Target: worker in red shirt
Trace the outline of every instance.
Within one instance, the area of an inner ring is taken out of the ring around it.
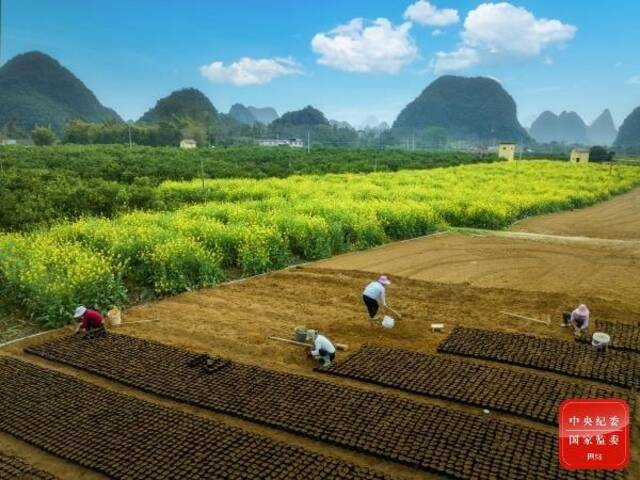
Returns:
[[[95,310],[89,309],[84,306],[79,306],[74,313],[74,318],[79,320],[79,322],[75,332],[86,332],[88,337],[93,338],[103,336],[105,332],[104,323],[104,319],[101,313]]]

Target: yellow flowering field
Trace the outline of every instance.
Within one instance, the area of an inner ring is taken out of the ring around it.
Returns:
[[[422,171],[402,171],[394,173],[314,175],[262,180],[243,179],[209,180],[189,182],[166,182],[159,187],[164,198],[195,203],[172,212],[132,212],[113,219],[87,218],[29,234],[0,236],[0,290],[21,305],[35,318],[54,326],[67,321],[78,302],[104,309],[127,302],[127,292],[166,295],[213,285],[225,278],[261,273],[304,260],[314,260],[355,249],[363,249],[392,240],[417,237],[448,226],[500,229],[522,217],[590,205],[633,188],[640,183],[639,167],[583,165],[546,161],[530,161],[471,165]]]

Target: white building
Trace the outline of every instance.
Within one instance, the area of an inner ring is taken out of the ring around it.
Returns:
[[[304,144],[303,140],[299,139],[261,139],[256,141],[259,146],[270,147],[282,147],[299,148],[303,148]]]
[[[6,139],[2,141],[2,145],[16,145],[17,143],[18,142],[14,139]]]
[[[498,146],[498,154],[499,158],[508,160],[509,161],[513,161],[515,158],[515,154],[516,144],[509,142],[501,142]]]
[[[590,151],[587,149],[576,148],[571,151],[570,162],[575,163],[589,163]]]
[[[180,148],[187,149],[192,149],[197,148],[197,142],[193,139],[185,139],[180,142]]]

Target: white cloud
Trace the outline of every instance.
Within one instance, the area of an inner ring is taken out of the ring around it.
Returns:
[[[627,80],[627,83],[631,85],[640,85],[640,75],[635,75]]]
[[[302,73],[300,66],[291,58],[254,59],[249,57],[245,57],[228,65],[224,65],[223,62],[218,61],[200,67],[200,74],[211,82],[220,83],[229,83],[238,86],[254,85],[267,83],[278,77]]]
[[[444,34],[444,31],[440,29],[434,29],[432,32],[432,36],[436,37]]]
[[[329,32],[316,34],[311,41],[312,50],[319,55],[318,63],[346,71],[363,73],[372,72],[396,73],[404,66],[415,60],[418,54],[418,50],[409,32],[412,25],[409,21],[395,27],[387,18],[379,18],[367,26],[362,18],[356,18],[347,24],[339,26]]]
[[[404,18],[415,22],[422,25],[438,27],[443,27],[457,23],[459,19],[458,11],[454,9],[439,9],[428,1],[423,0],[419,0],[407,8],[404,14]]]
[[[481,60],[480,55],[475,49],[463,46],[452,52],[437,52],[433,65],[435,72],[440,73],[446,71],[464,70],[465,69],[471,68],[479,64]]]
[[[577,30],[575,26],[563,23],[556,19],[537,18],[529,11],[522,7],[517,7],[509,3],[484,3],[468,13],[464,23],[464,29],[461,34],[461,43],[457,50],[449,53],[439,52],[434,63],[436,71],[453,70],[455,66],[460,66],[456,69],[465,69],[478,64],[538,57],[543,53],[544,49],[553,46],[561,46],[574,37]],[[475,58],[476,62],[450,62],[451,56],[458,57]],[[475,55],[469,51],[474,49]]]

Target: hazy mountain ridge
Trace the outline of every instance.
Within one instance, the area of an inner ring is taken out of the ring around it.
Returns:
[[[275,109],[271,107],[264,107],[260,108],[251,106],[247,107],[239,103],[235,103],[229,111],[229,115],[241,124],[250,125],[257,123],[261,123],[265,125],[269,125],[273,121],[277,119],[278,115]]]
[[[543,143],[555,142],[569,144],[596,145],[611,145],[615,139],[617,132],[613,119],[609,110],[605,109],[588,127],[584,121],[575,111],[563,111],[559,116],[549,111],[542,112],[529,128],[530,135],[537,141]]]
[[[617,148],[638,152],[640,151],[640,107],[637,107],[626,117],[619,129],[614,145]]]
[[[605,109],[587,128],[587,137],[592,144],[601,145],[612,145],[616,138],[618,132],[609,109]]]
[[[279,118],[277,111],[272,107],[258,107],[248,106],[247,108],[249,111],[257,121],[265,125],[267,125]]]

